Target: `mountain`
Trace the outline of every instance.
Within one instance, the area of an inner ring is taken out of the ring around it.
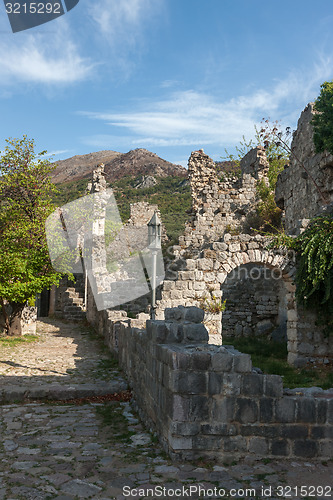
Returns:
[[[135,177],[148,175],[156,177],[166,177],[168,176],[187,177],[187,170],[180,165],[173,164],[161,158],[155,154],[145,149],[136,149],[125,153],[121,153],[107,150],[83,155],[79,155],[63,160],[56,162],[57,167],[51,174],[52,181],[56,184],[61,184],[84,179],[90,179],[91,174],[94,167],[101,163],[105,163],[106,180],[111,183],[127,176]]]

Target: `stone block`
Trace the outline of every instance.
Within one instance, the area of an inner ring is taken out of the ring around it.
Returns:
[[[170,436],[168,440],[168,443],[170,447],[171,447],[173,451],[182,450],[191,450],[193,447],[193,438],[191,437],[178,437]]]
[[[206,328],[203,324],[184,324],[183,327],[183,334],[184,342],[186,342],[207,343],[209,338],[208,332]]]
[[[223,375],[220,373],[209,372],[208,390],[208,394],[211,395],[217,394],[221,394],[223,389]]]
[[[246,439],[242,436],[238,435],[231,437],[224,437],[223,440],[223,450],[226,452],[236,452],[238,453],[247,451],[247,443]]]
[[[238,243],[230,243],[229,246],[229,251],[233,253],[235,252],[239,252],[241,251],[240,244]]]
[[[316,441],[307,439],[308,440],[296,440],[293,444],[293,454],[298,457],[307,458],[312,458],[318,455],[318,445]]]
[[[241,375],[234,373],[224,373],[223,376],[223,384],[222,391],[223,395],[228,397],[231,396],[239,396],[241,391]]]
[[[268,440],[264,438],[258,437],[252,437],[254,438],[250,438],[248,445],[248,451],[257,455],[262,456],[266,456],[268,453]]]
[[[191,372],[181,371],[175,370],[170,375],[170,382],[169,387],[173,392],[191,394],[201,394],[207,392],[208,382],[208,374],[201,372]]]
[[[200,435],[193,437],[193,448],[194,450],[215,451],[219,450],[222,448],[221,441],[222,443],[222,438],[220,439],[215,436]]]
[[[216,278],[218,282],[222,284],[226,280],[227,276],[227,273],[223,272],[219,272],[221,273],[218,273]]]
[[[175,283],[177,282],[169,280],[165,280],[163,283],[163,290],[167,291],[171,290],[175,288]]]
[[[235,406],[235,398],[227,398],[229,399],[223,398],[225,399],[213,399],[212,406],[212,417],[213,421],[223,423],[227,423],[232,420],[234,420]]]
[[[265,423],[272,422],[274,417],[274,400],[271,398],[261,398],[259,401],[259,418],[260,422]]]
[[[187,270],[195,270],[197,265],[197,261],[193,259],[186,259],[186,266]]]
[[[296,402],[294,398],[288,397],[284,397],[280,400],[276,400],[276,421],[283,423],[289,422],[290,423],[296,421]]]
[[[188,420],[192,422],[198,422],[205,421],[209,420],[209,407],[208,400],[207,396],[195,395],[190,397],[190,407]]]
[[[193,352],[191,355],[191,369],[195,371],[205,371],[209,369],[210,368],[211,360],[211,356],[209,352],[205,352],[201,351],[202,352]]]
[[[147,332],[147,333],[151,335],[151,341],[155,343],[164,343],[168,332],[166,326],[165,321],[157,320],[147,320],[146,324]]]
[[[172,422],[170,426],[170,432],[173,434],[184,436],[192,436],[196,435],[200,432],[201,428],[201,426],[200,422]]]
[[[214,435],[227,436],[231,436],[236,435],[237,431],[236,427],[234,425],[230,424],[219,424],[214,423],[210,424],[202,424],[201,427],[201,433],[203,434]]]
[[[180,351],[176,351],[172,352],[172,362],[171,367],[176,370],[188,370],[191,366],[191,356],[189,353]]]
[[[252,363],[250,355],[246,354],[236,354],[234,360],[234,370],[237,372],[244,373],[253,371],[252,370]]]
[[[258,405],[256,401],[252,399],[244,398],[237,398],[237,403],[235,416],[235,420],[241,423],[247,424],[256,422],[258,419]]]
[[[281,376],[277,375],[265,375],[264,388],[264,392],[266,396],[271,397],[282,397],[283,393],[283,381]]]
[[[183,315],[184,315],[184,320],[193,323],[200,323],[203,321],[204,317],[204,310],[194,306],[190,306],[192,307],[185,308]]]
[[[214,242],[212,246],[214,250],[221,251],[226,251],[228,249],[228,245],[226,243],[222,242]]]
[[[332,439],[333,441],[333,427],[331,426],[326,425],[322,425],[320,426],[315,426],[311,428],[311,438],[316,440],[319,439]]]
[[[179,343],[183,341],[184,337],[184,325],[180,323],[165,323],[166,329],[165,343]]]
[[[327,421],[329,424],[333,424],[333,400],[332,398],[327,402],[328,404],[327,417]]]
[[[297,406],[296,417],[298,422],[302,422],[315,423],[316,421],[316,413],[315,400],[312,398],[299,398],[297,402]]]
[[[189,421],[190,413],[190,399],[179,395],[173,395],[171,400],[172,410],[171,414],[173,420],[181,422],[185,422]]]
[[[165,308],[164,312],[164,316],[166,321],[180,321],[182,318],[182,311],[180,308],[176,307],[174,308]]]
[[[297,311],[294,309],[289,309],[287,312],[287,317],[288,321],[293,321],[297,322],[298,318]]]
[[[213,259],[203,258],[197,260],[197,266],[199,270],[208,271],[213,270]]]
[[[213,354],[211,359],[212,369],[214,371],[225,372],[229,372],[232,368],[234,356],[226,351],[222,352],[218,352]]]
[[[332,459],[333,455],[333,440],[325,440],[319,442],[320,457],[323,458]]]
[[[275,456],[288,456],[290,451],[289,445],[287,440],[283,439],[280,439],[273,441],[271,447],[271,454]]]
[[[281,425],[280,430],[280,435],[282,438],[286,438],[294,440],[297,439],[304,439],[308,438],[309,431],[307,426],[305,425]]]
[[[264,376],[259,374],[255,374],[249,373],[250,374],[245,374],[242,376],[241,385],[241,393],[246,396],[261,396],[263,393],[263,388]]]

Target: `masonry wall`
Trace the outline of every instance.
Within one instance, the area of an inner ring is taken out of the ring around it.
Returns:
[[[327,152],[316,154],[313,139],[313,129],[311,123],[314,114],[313,103],[309,103],[299,118],[297,129],[294,134],[291,147],[292,153],[290,160],[290,165],[279,175],[276,190],[276,201],[279,207],[285,211],[285,228],[287,233],[292,234],[298,234],[305,227],[310,219],[328,207],[332,210],[333,196],[333,156]],[[326,200],[327,204],[326,206],[319,191],[319,189]],[[306,171],[301,165],[305,165]],[[314,182],[317,184],[318,188],[315,186]]]
[[[139,327],[135,321],[113,316],[116,312],[102,311],[97,314],[101,318],[97,323],[98,330],[105,335],[110,349],[118,354],[120,365],[127,375],[136,403],[143,419],[159,436],[165,448],[172,457],[190,460],[205,457],[225,462],[251,455],[258,457],[327,460],[333,458],[333,390],[325,391],[317,388],[283,391],[282,378],[276,375],[263,375],[253,372],[250,356],[237,351],[230,346],[215,346],[207,344],[208,334],[201,322],[203,315],[201,309],[180,307],[166,310],[166,321],[148,321],[146,329]]]

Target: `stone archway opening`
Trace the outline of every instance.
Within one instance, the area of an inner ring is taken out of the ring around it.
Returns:
[[[280,268],[271,267],[261,263],[250,262],[236,267],[230,271],[221,287],[223,300],[226,300],[226,308],[222,315],[222,337],[251,337],[267,336],[268,339],[287,343],[288,304],[287,295],[288,291]]]

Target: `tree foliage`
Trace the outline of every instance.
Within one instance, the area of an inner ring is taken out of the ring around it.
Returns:
[[[316,100],[314,109],[318,112],[313,118],[312,122],[314,129],[314,144],[318,153],[327,150],[333,155],[333,81],[330,82],[324,82],[321,86],[321,90],[320,94]]]
[[[51,196],[55,188],[50,181],[49,174],[52,168],[48,160],[43,159],[46,150],[36,156],[34,141],[23,135],[23,139],[8,139],[6,147],[0,159],[0,169],[1,173],[0,184],[0,299],[2,318],[7,333],[11,334],[11,328],[20,314],[27,300],[43,290],[58,282],[60,275],[53,270],[50,262],[45,233],[45,220],[54,208],[51,202]]]

